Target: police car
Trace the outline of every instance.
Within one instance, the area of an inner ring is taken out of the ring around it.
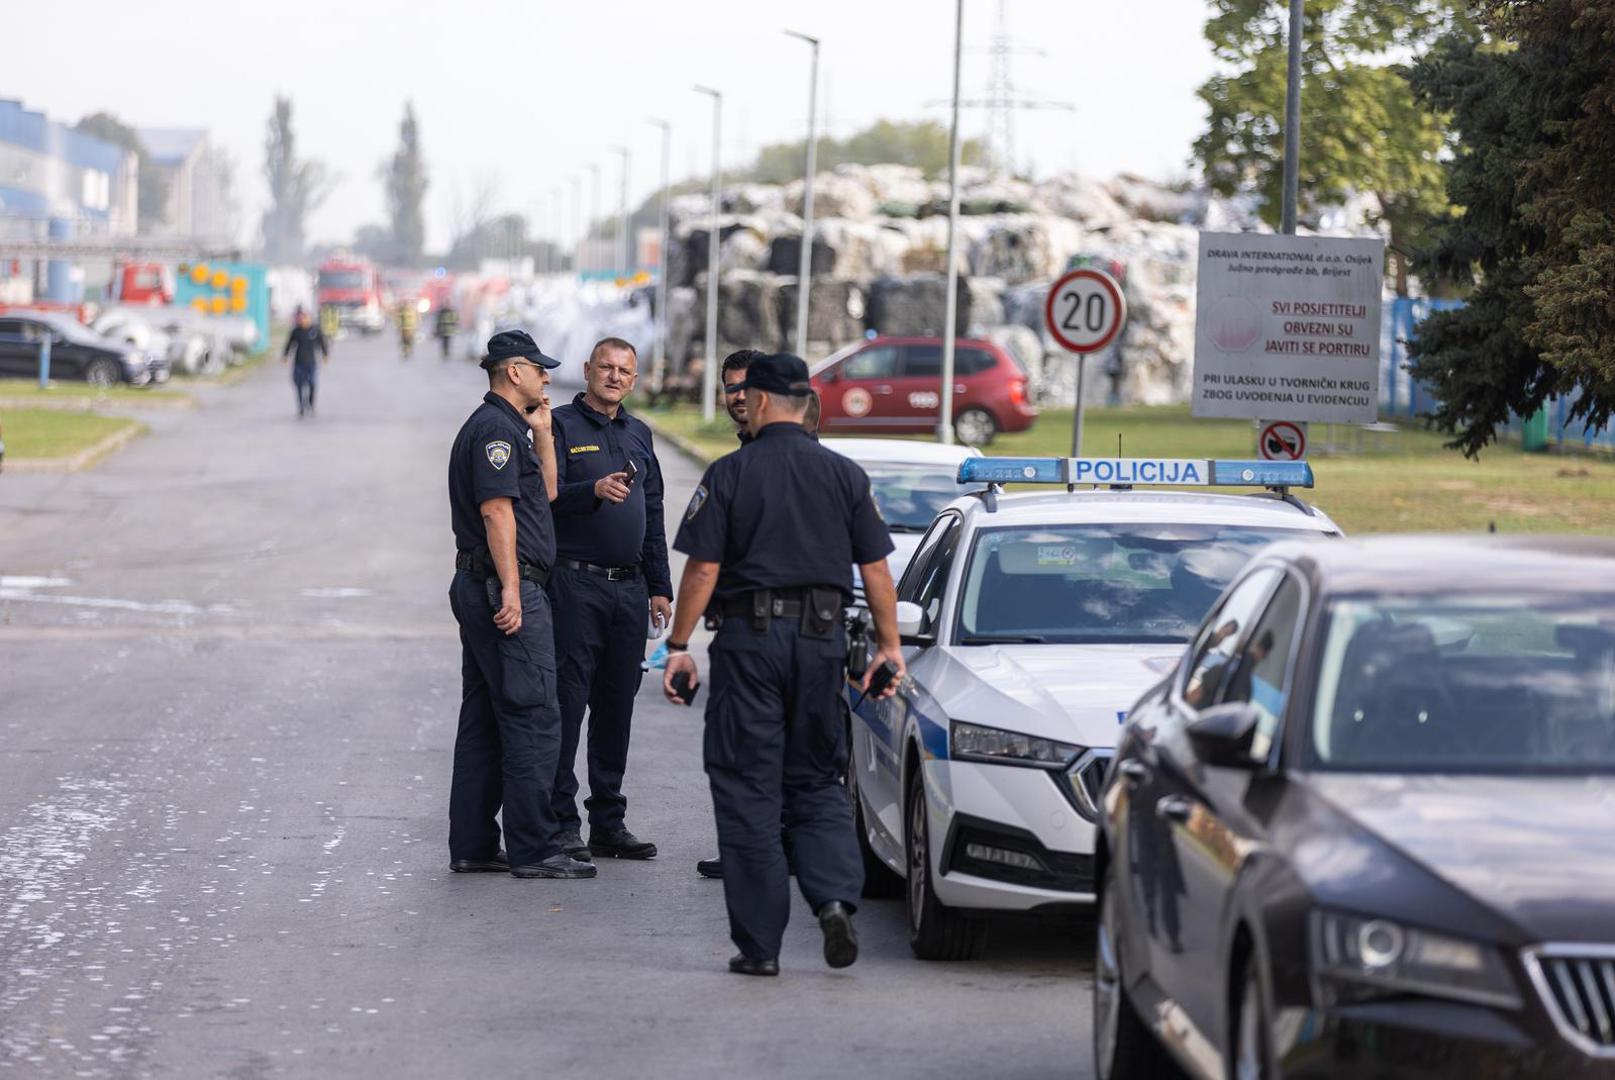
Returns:
[[[923,535],[940,510],[961,494],[956,478],[959,466],[967,459],[980,457],[982,452],[974,447],[894,439],[822,438],[820,444],[859,463],[870,479],[872,493],[890,532],[895,551],[887,558],[893,577],[900,577]],[[861,578],[854,566],[855,592],[862,593]]]
[[[1186,459],[984,458],[963,461],[956,479],[989,486],[946,506],[927,530],[898,587],[898,613],[909,677],[891,699],[865,702],[849,682],[851,745],[848,782],[872,895],[904,895],[913,952],[924,959],[965,959],[980,955],[988,916],[1010,913],[1056,914],[1093,903],[1096,796],[1127,708],[1171,668],[1208,609],[1257,549],[1274,540],[1339,535],[1337,525],[1289,491],[1313,485],[1309,464]],[[1159,489],[1164,486],[1256,487],[1247,495]],[[1004,493],[1005,483],[1051,485],[1047,492]]]

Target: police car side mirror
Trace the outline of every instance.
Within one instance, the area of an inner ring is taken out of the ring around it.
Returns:
[[[934,643],[934,637],[921,634],[925,621],[925,612],[919,605],[909,601],[898,601],[896,605],[896,616],[899,635],[903,645],[926,645]]]
[[[1249,702],[1232,702],[1203,710],[1186,727],[1186,734],[1199,759],[1206,764],[1225,767],[1254,769],[1259,763],[1252,758],[1252,745],[1259,726],[1260,712]]]

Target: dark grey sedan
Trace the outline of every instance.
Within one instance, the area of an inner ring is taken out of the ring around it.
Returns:
[[[1133,707],[1105,785],[1096,872],[1102,881],[1094,988],[1097,1076],[1300,1077],[1615,1077],[1615,541],[1436,537],[1274,545],[1258,556],[1224,593],[1176,670]]]

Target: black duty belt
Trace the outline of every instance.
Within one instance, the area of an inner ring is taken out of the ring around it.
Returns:
[[[482,553],[461,550],[456,553],[456,570],[467,572],[481,581],[495,576],[496,571],[488,557]],[[527,563],[518,563],[519,578],[534,583],[542,587],[546,584],[550,575],[550,569]]]
[[[801,590],[774,590],[768,608],[768,613],[771,617],[788,619],[801,617],[803,610],[803,595]],[[717,608],[724,617],[751,617],[754,613],[754,596],[750,592],[725,598],[718,603]]]
[[[620,567],[607,567],[567,558],[556,558],[556,565],[562,567],[601,576],[611,581],[631,580],[639,576],[638,566]]]

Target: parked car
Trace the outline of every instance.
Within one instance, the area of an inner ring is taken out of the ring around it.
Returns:
[[[872,338],[834,354],[814,367],[811,379],[823,402],[820,430],[827,434],[910,434],[934,432],[939,421],[942,339],[929,337]],[[1008,352],[989,342],[963,339],[956,341],[953,427],[958,441],[967,445],[987,445],[1000,432],[1020,432],[1032,427],[1038,413],[1031,401],[1028,375]]]
[[[857,462],[870,478],[872,492],[896,548],[887,560],[894,580],[900,580],[923,535],[939,512],[961,496],[984,485],[961,485],[957,479],[959,464],[968,458],[982,456],[975,447],[951,446],[908,440],[885,439],[825,438],[821,444]],[[854,570],[855,588],[861,593],[861,582],[856,566]]]
[[[1158,1078],[1180,1067],[1199,1078],[1478,1077],[1607,1077],[1615,1074],[1615,716],[1615,544],[1607,540],[1478,536],[1277,544],[1260,553],[1225,592],[1174,669],[1133,707],[1102,792],[1098,870],[1102,883],[1094,974],[1095,1076]]]
[[[892,698],[870,701],[849,682],[849,792],[866,872],[866,894],[905,896],[911,949],[922,960],[962,960],[981,955],[990,917],[1086,912],[1093,902],[1097,794],[1128,703],[1162,677],[1224,586],[1257,550],[1278,538],[1331,537],[1340,531],[1325,514],[1288,493],[1288,485],[1311,487],[1311,468],[1303,463],[980,457],[961,463],[960,481],[1048,484],[1055,491],[1005,494],[995,488],[950,502],[923,536],[897,588],[897,620],[909,674]],[[1151,484],[1211,484],[1277,488],[1252,495],[1150,490]],[[1127,478],[1124,490],[1073,490],[1073,476]],[[850,633],[849,669],[861,674],[870,649]]]
[[[82,380],[105,388],[122,382],[140,387],[166,382],[170,376],[170,364],[165,356],[155,356],[139,349],[104,338],[67,315],[51,312],[13,311],[0,315],[0,376],[31,377],[38,375],[41,344],[48,335],[51,341],[50,368],[52,378]]]

